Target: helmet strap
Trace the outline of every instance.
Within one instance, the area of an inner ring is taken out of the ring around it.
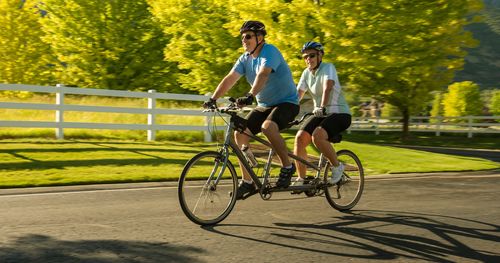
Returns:
[[[259,42],[258,39],[258,35],[256,31],[254,31],[254,32],[256,39],[256,43],[257,41],[256,47],[247,55],[253,55],[255,51],[256,51],[260,44],[262,44],[263,41]]]
[[[322,62],[322,60],[320,60],[319,55],[320,52],[317,52],[317,57],[316,55],[317,59],[317,64],[315,68],[312,70],[317,70],[320,66]]]

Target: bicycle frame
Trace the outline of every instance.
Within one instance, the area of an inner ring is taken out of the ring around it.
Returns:
[[[258,189],[262,189],[265,184],[269,183],[269,179],[272,157],[274,153],[272,146],[269,142],[252,134],[247,133],[244,131],[240,132],[269,148],[270,148],[266,165],[264,166],[263,175],[263,183],[260,179],[248,162],[239,147],[234,140],[233,135],[234,131],[237,130],[235,123],[239,118],[244,119],[233,112],[224,112],[230,115],[230,123],[226,129],[224,143],[220,151],[224,158],[223,165],[215,183],[217,184],[225,170],[227,162],[230,154],[229,149],[236,155],[240,162],[248,172]],[[301,158],[289,152],[288,151],[288,156],[315,170],[316,174],[315,178],[318,178],[325,163],[325,157],[321,154],[317,165]],[[274,191],[308,190],[314,187],[313,185],[304,185],[295,187],[291,185],[289,188],[279,189],[271,189]]]
[[[355,206],[361,197],[364,183],[363,168],[359,159],[355,154],[348,150],[340,150],[337,154],[348,169],[343,172],[341,180],[332,184],[329,175],[331,165],[322,154],[317,165],[288,152],[289,157],[316,171],[316,176],[300,185],[292,185],[286,188],[275,187],[270,178],[273,158],[275,154],[271,144],[266,140],[245,132],[247,120],[237,115],[238,109],[233,102],[229,107],[210,109],[224,119],[226,113],[231,117],[227,126],[223,144],[218,146],[218,151],[209,150],[198,153],[186,163],[179,179],[178,193],[180,205],[183,212],[192,222],[202,225],[214,225],[225,219],[231,212],[237,200],[242,200],[259,193],[262,199],[269,200],[274,192],[282,192],[289,191],[293,194],[304,193],[307,197],[320,196],[324,195],[331,206],[340,211],[348,210]],[[234,132],[242,133],[269,148],[269,153],[267,157],[267,163],[263,164],[262,177],[258,176],[261,166],[254,170],[239,146],[237,145],[233,136]],[[240,162],[242,169],[246,169],[254,182],[257,188],[243,196],[238,196],[238,174],[230,159],[231,150]],[[299,120],[292,121],[289,126],[302,122],[308,114],[304,114]],[[360,176],[350,178],[351,171],[353,176]]]

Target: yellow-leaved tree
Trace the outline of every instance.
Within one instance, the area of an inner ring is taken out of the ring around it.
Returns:
[[[14,0],[2,0],[0,6],[0,83],[23,84],[49,84],[52,79],[52,69],[54,65],[50,50],[50,45],[40,40],[44,33],[41,29],[40,21],[44,18],[43,13],[37,6],[38,1],[28,0],[24,1]]]
[[[51,47],[59,62],[56,69],[57,78],[61,83],[83,87],[124,90],[142,90],[155,89],[159,91],[182,92],[177,85],[175,77],[177,68],[175,64],[164,60],[163,49],[168,42],[149,10],[149,6],[145,0],[114,0],[110,1],[90,0],[44,0],[42,7],[47,13],[47,18],[43,22],[43,29],[46,34],[43,38]]]

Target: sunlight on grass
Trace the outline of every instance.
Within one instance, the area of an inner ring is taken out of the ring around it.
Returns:
[[[104,141],[106,140],[82,141],[28,140],[1,140],[0,159],[0,188],[36,186],[126,182],[167,181],[177,180],[186,162],[196,154],[204,150],[215,150],[214,144],[197,143],[165,142]],[[479,170],[500,168],[498,163],[481,159],[461,157],[390,147],[347,142],[342,142],[336,146],[336,150],[349,149],[356,153],[360,158],[368,175],[391,173],[447,171]],[[234,155],[231,159],[239,175],[238,163]],[[293,143],[292,136],[287,136],[287,142],[289,146]],[[309,146],[309,154],[315,154],[315,149]],[[279,167],[273,167],[273,174],[277,175]]]
[[[36,128],[0,128],[0,188],[13,187],[128,182],[161,181],[176,181],[186,162],[197,153],[207,149],[216,150],[215,143],[210,144],[202,143],[205,133],[196,131],[157,131],[157,142],[146,142],[146,131],[86,129],[65,129],[65,140],[61,141],[53,140],[55,136],[54,129]],[[441,137],[418,135],[404,141],[398,138],[399,134],[386,133],[377,136],[366,133],[354,133],[344,136],[344,141],[335,145],[335,150],[349,149],[358,155],[364,166],[366,175],[423,172],[460,171],[500,169],[499,163],[483,159],[440,154],[387,146],[386,144],[473,147],[477,145],[484,148],[497,149],[500,144],[498,138],[484,137],[466,139],[462,136]],[[123,123],[146,124],[146,115],[139,114],[68,112],[64,115],[67,122]],[[147,99],[110,98],[104,97],[67,95],[65,101],[69,104],[144,108],[147,103]],[[54,121],[55,117],[54,111],[32,110],[10,110],[0,109],[1,120]],[[205,125],[205,117],[189,116],[159,115],[156,120],[156,124],[173,125]],[[166,101],[158,101],[157,108],[171,108],[200,109],[199,103]],[[55,96],[34,94],[30,99],[12,99],[11,102],[55,103]],[[295,130],[283,134],[289,149],[293,149]],[[312,146],[308,146],[308,154],[317,155],[317,150]],[[239,175],[238,162],[234,156],[230,158]],[[272,175],[278,175],[279,166],[273,166]],[[222,126],[226,124],[218,118],[216,124]],[[223,133],[219,132],[219,142]]]

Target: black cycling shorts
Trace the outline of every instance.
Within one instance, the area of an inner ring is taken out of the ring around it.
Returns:
[[[288,127],[289,123],[293,121],[299,112],[301,106],[291,103],[283,103],[270,107],[264,107],[258,106],[251,111],[246,117],[248,121],[247,124],[248,129],[255,135],[261,132],[261,126],[265,120],[270,120],[276,123],[281,131],[282,130]]]
[[[308,132],[311,136],[317,127],[321,127],[326,130],[329,139],[330,139],[344,131],[351,126],[351,115],[343,113],[334,113],[324,117],[319,117],[311,116],[301,125],[299,129]]]

